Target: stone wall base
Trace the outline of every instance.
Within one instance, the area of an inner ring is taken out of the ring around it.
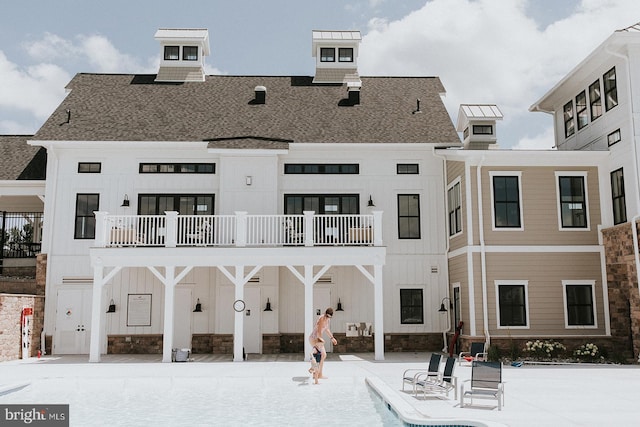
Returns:
[[[151,334],[147,335],[108,335],[107,354],[162,354],[163,350],[163,334]]]

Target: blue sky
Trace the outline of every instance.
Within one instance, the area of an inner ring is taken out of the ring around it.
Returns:
[[[67,0],[6,1],[0,16],[0,134],[34,133],[65,95],[64,87],[77,72],[153,73],[157,70],[159,46],[152,36],[158,28],[208,28],[210,33],[211,56],[207,60],[208,73],[246,75],[313,75],[314,63],[311,54],[311,29],[359,29],[363,35],[359,59],[360,75],[411,75],[440,77],[447,91],[444,102],[455,122],[459,103],[495,103],[504,111],[505,119],[498,127],[499,146],[550,148],[553,144],[551,117],[545,114],[528,112],[528,107],[540,97],[614,31],[640,21],[640,3],[636,0],[247,0],[221,1],[113,0],[107,1]]]

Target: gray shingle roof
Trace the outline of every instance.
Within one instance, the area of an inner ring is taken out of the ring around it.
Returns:
[[[0,135],[0,180],[44,180],[46,171],[46,150],[41,147],[31,146],[27,144],[28,140],[32,139],[32,135]]]
[[[154,75],[77,74],[67,86],[71,91],[33,138],[37,140],[148,141],[195,141],[252,138],[262,143],[268,139],[307,143],[426,143],[459,144],[459,138],[440,97],[444,89],[439,79],[434,77],[362,77],[361,105],[348,107],[346,88],[342,85],[312,84],[312,77],[238,76],[206,76],[206,82],[178,83],[154,83]],[[266,86],[266,104],[262,105],[254,101],[255,86]],[[417,99],[421,99],[421,113],[413,114]],[[67,109],[71,111],[67,124]]]

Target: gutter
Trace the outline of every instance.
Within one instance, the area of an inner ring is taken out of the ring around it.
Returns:
[[[487,292],[486,251],[484,237],[484,221],[483,214],[481,170],[485,157],[484,154],[476,167],[476,174],[478,205],[479,235],[481,262],[482,299],[483,309],[483,326],[485,337],[488,340],[488,311]]]

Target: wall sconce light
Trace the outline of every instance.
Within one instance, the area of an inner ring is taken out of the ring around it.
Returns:
[[[272,310],[269,298],[268,297],[264,311],[266,312],[267,311],[272,311]]]
[[[247,186],[251,186],[252,184],[252,176],[246,176],[245,178],[245,182]]]
[[[441,312],[446,312],[448,311],[444,304],[445,299],[446,300],[449,300],[449,309],[453,309],[453,305],[449,297],[444,297],[441,302],[441,305],[438,311]]]
[[[372,199],[372,198],[371,194],[368,201],[368,207],[375,207],[375,205]]]
[[[344,311],[341,303],[340,298],[339,299],[337,305],[336,311]]]
[[[125,194],[124,197],[123,201],[121,205],[121,207],[128,207],[130,206],[130,202],[127,194]]]
[[[108,308],[107,313],[115,313],[116,311],[116,306],[113,299],[111,299]]]
[[[195,307],[196,308],[192,311],[195,312],[202,312],[202,306],[198,297]]]

